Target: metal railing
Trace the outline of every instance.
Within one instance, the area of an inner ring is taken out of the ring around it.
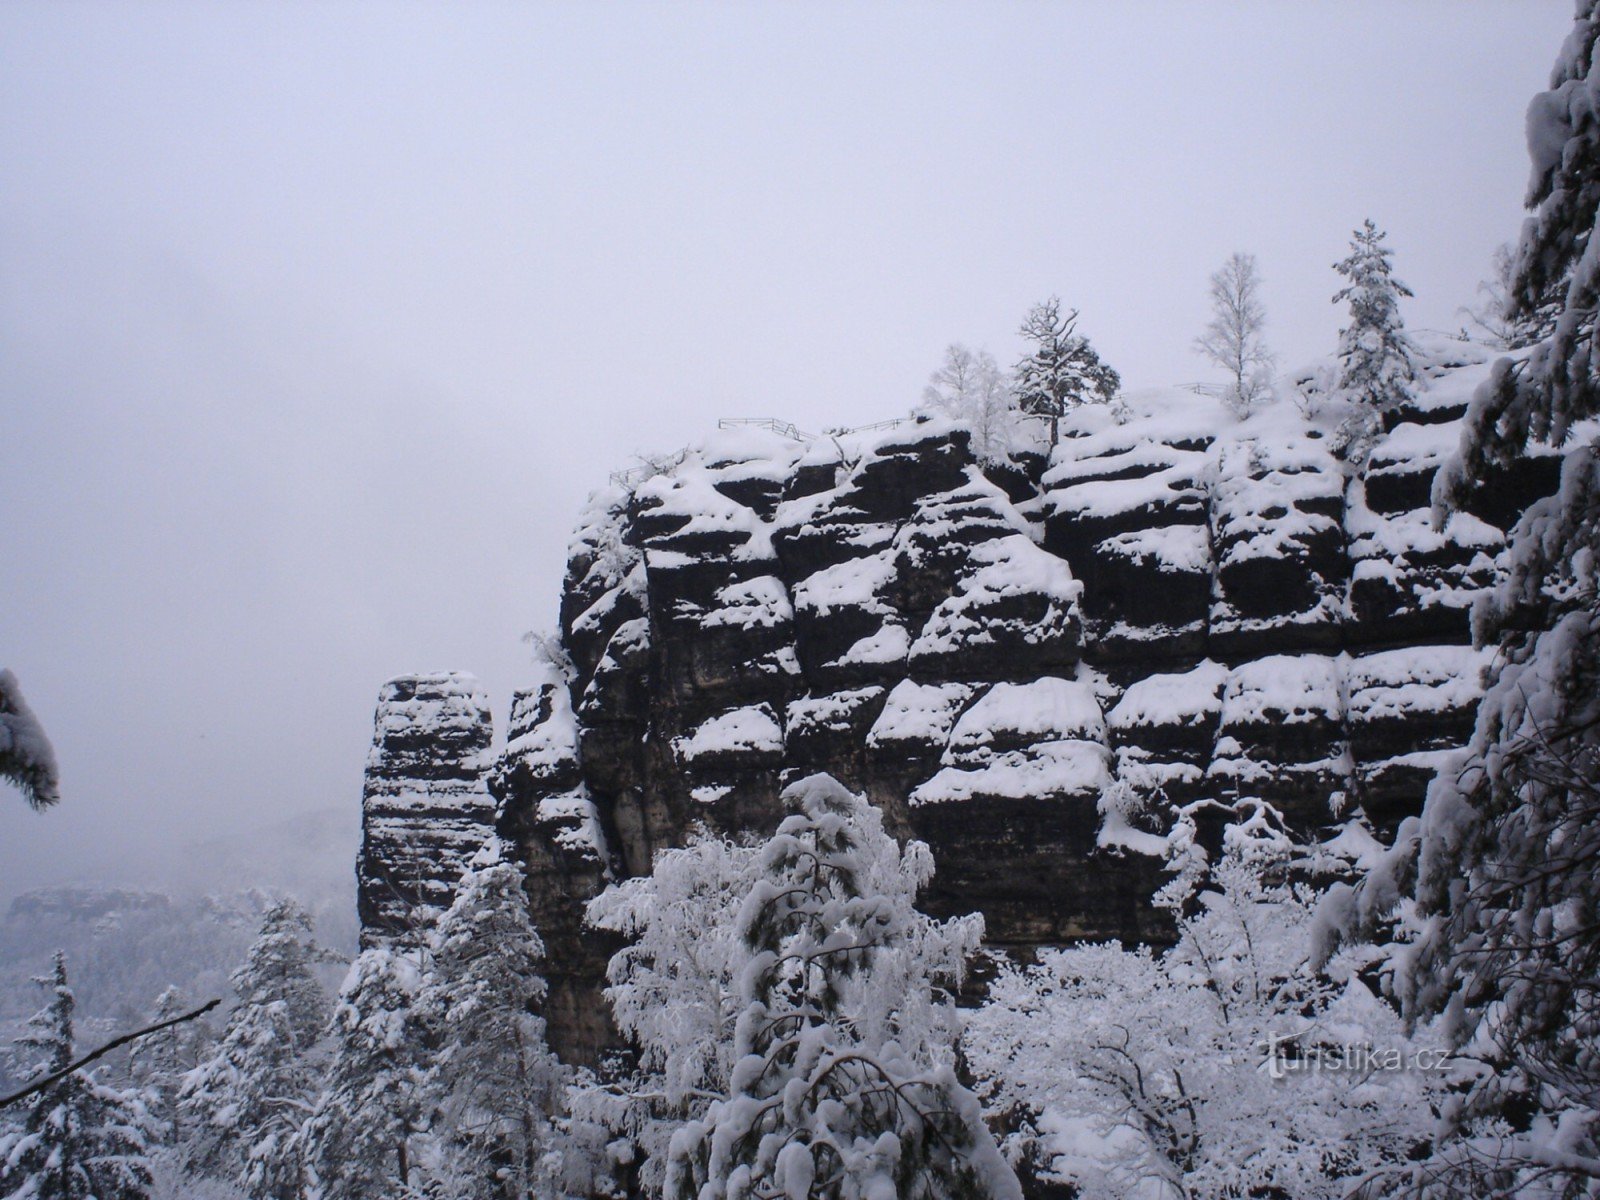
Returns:
[[[718,429],[745,428],[751,427],[765,429],[795,441],[806,442],[814,440],[814,435],[800,431],[795,424],[768,417],[748,417],[744,418],[722,418],[718,420]]]

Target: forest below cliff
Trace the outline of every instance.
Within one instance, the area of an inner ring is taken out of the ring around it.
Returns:
[[[381,689],[365,776],[352,946],[349,904],[315,854],[271,889],[232,888],[270,838],[224,859],[203,895],[108,887],[26,893],[0,925],[0,962],[38,979],[0,992],[0,1018],[16,1036],[0,1077],[0,1197],[4,1200],[545,1200],[549,1197],[1170,1199],[1600,1196],[1600,375],[1594,359],[1600,272],[1600,4],[1587,0],[1529,117],[1529,218],[1461,335],[1407,331],[1402,254],[1369,219],[1328,279],[1344,329],[1320,365],[1280,372],[1265,343],[1254,260],[1238,253],[1213,276],[1214,320],[1199,339],[1219,383],[1130,393],[1057,298],[1024,314],[1015,366],[954,344],[913,411],[871,427],[808,434],[783,421],[732,422],[701,442],[617,472],[580,513],[554,626],[530,636],[535,674],[497,730],[484,688],[462,672],[398,676]],[[0,773],[40,810],[61,802],[55,756],[14,675],[0,671]],[[326,850],[339,836],[313,821],[292,836]]]

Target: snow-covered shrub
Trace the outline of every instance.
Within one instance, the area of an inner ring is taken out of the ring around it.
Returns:
[[[886,895],[869,889],[872,860],[900,856],[864,803],[826,776],[815,776],[787,788],[784,799],[796,811],[761,850],[756,880],[739,909],[738,927],[744,951],[737,975],[734,1054],[727,1095],[712,1102],[702,1119],[687,1122],[671,1140],[666,1189],[670,1196],[744,1195],[752,1191],[794,1196],[872,1196],[1019,1195],[1017,1185],[982,1125],[975,1099],[955,1079],[948,1049],[935,1039],[929,970],[960,954],[947,932],[916,914],[909,904],[928,868],[924,849],[897,863],[900,886]],[[952,932],[970,938],[971,923]]]
[[[1435,1080],[1432,1057],[1416,1054],[1396,1015],[1355,976],[1341,969],[1338,981],[1307,970],[1310,893],[1279,879],[1283,863],[1270,836],[1242,835],[1231,840],[1173,947],[1164,953],[1105,944],[1041,951],[1036,965],[1005,967],[965,1034],[964,1047],[989,1110],[1022,1126],[1008,1141],[1011,1154],[1034,1159],[1048,1179],[1073,1185],[1084,1198],[1202,1198],[1274,1194],[1301,1198],[1342,1196],[1370,1170],[1403,1160],[1426,1136]],[[1349,1059],[1370,1047],[1381,1066],[1404,1065],[1410,1070],[1361,1069]]]

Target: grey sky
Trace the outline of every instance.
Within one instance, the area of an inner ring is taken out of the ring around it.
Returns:
[[[13,3],[0,10],[0,664],[15,668],[62,759],[64,804],[41,816],[0,795],[0,896],[168,843],[356,798],[378,683],[405,670],[468,668],[488,683],[500,717],[528,659],[519,634],[552,622],[568,532],[583,496],[637,450],[681,445],[725,415],[775,414],[811,427],[865,423],[904,412],[952,339],[1016,355],[1014,328],[1030,302],[1058,292],[1131,388],[1204,378],[1189,343],[1204,321],[1206,276],[1235,248],[1259,256],[1274,344],[1287,365],[1331,351],[1339,322],[1331,266],[1364,216],[1389,229],[1414,326],[1454,328],[1496,244],[1516,234],[1526,171],[1521,119],[1571,21],[1569,0],[1343,3],[635,5]]]

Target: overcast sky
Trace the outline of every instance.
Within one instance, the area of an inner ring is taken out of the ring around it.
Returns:
[[[583,496],[635,453],[694,440],[725,415],[778,415],[812,428],[873,422],[906,411],[952,339],[1016,357],[1015,327],[1031,301],[1058,292],[1132,389],[1206,378],[1189,345],[1205,319],[1206,276],[1235,248],[1259,256],[1274,345],[1287,365],[1330,352],[1342,315],[1329,301],[1351,228],[1369,214],[1390,233],[1413,327],[1454,328],[1497,244],[1516,235],[1526,174],[1522,119],[1571,21],[1571,0],[1087,4],[90,4],[13,0],[0,7],[0,649],[56,741],[65,801],[43,816],[0,794],[0,896],[112,862],[135,866],[155,843],[230,832],[283,813],[344,805],[354,820],[377,686],[398,672],[453,668],[479,673],[501,717],[529,662],[520,634],[552,624],[568,534]]]

